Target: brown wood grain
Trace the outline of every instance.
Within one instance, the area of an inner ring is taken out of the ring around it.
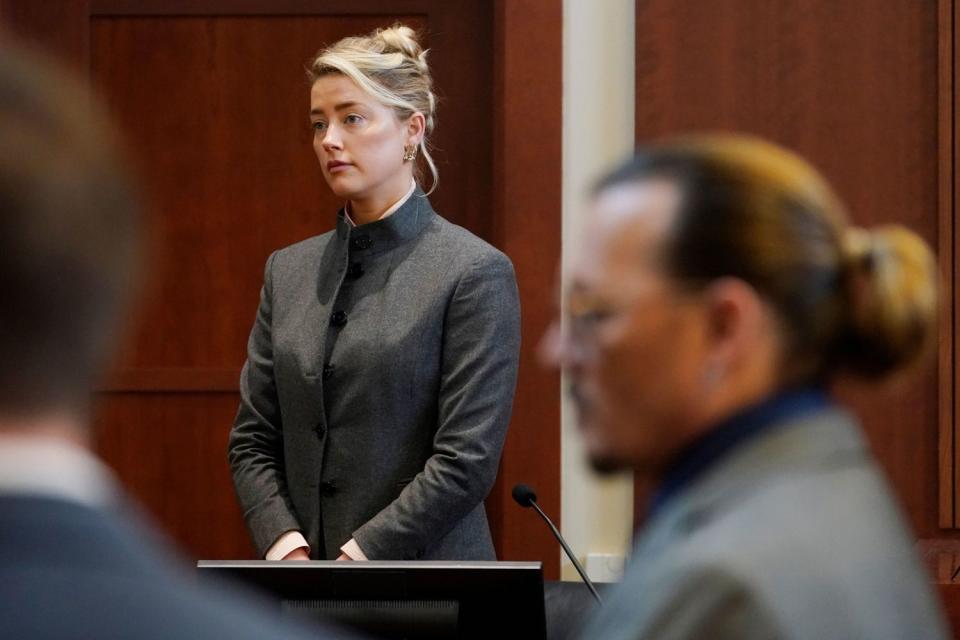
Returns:
[[[953,637],[957,637],[957,630],[960,630],[960,583],[952,578],[960,564],[960,540],[931,539],[918,541],[917,548],[919,554],[923,560],[934,584],[948,622],[953,632]]]
[[[217,0],[86,0],[90,6],[90,15],[161,16],[220,16],[224,15],[241,16],[314,16],[318,15],[335,16],[385,16],[420,13],[433,13],[444,10],[436,0]],[[457,10],[468,8],[463,0],[453,0],[450,4],[452,9]]]
[[[226,461],[227,436],[237,407],[238,395],[234,393],[214,394],[143,393],[132,392],[101,396],[93,431],[95,449],[111,466],[126,489],[146,510],[148,515],[192,558],[228,559],[254,557],[254,550],[244,525]]]
[[[41,49],[59,59],[62,63],[79,72],[85,73],[89,66],[89,31],[86,27],[89,13],[89,0],[58,0],[51,2],[27,2],[23,0],[0,0],[0,24],[5,32],[0,32],[0,39],[11,34],[30,45]]]
[[[561,205],[562,5],[560,1],[500,0],[496,1],[496,83],[494,149],[495,212],[493,238],[514,259],[523,312],[520,372],[512,426],[508,438],[499,478],[491,498],[502,506],[491,511],[493,527],[502,534],[504,558],[542,560],[547,579],[559,579],[559,548],[546,527],[532,511],[519,508],[510,497],[513,484],[523,481],[537,489],[539,504],[560,527],[560,376],[545,370],[537,361],[536,347],[552,316],[556,268],[560,261]]]
[[[939,140],[938,171],[938,254],[944,300],[940,307],[938,357],[938,497],[938,525],[942,528],[956,527],[956,474],[960,465],[956,464],[955,403],[956,374],[955,363],[955,298],[953,294],[955,279],[955,256],[954,227],[956,203],[955,190],[956,152],[956,97],[955,66],[956,32],[953,0],[938,0],[938,136]]]
[[[184,367],[182,368],[152,368],[124,369],[116,371],[96,390],[101,393],[127,393],[186,392],[209,393],[227,392],[238,393],[240,369],[230,368],[211,369],[207,368]]]
[[[788,146],[811,160],[836,188],[857,224],[902,223],[921,234],[934,248],[953,243],[941,221],[952,218],[951,203],[942,199],[943,180],[956,168],[939,166],[943,159],[941,110],[946,103],[939,66],[942,53],[938,39],[944,10],[934,2],[850,0],[738,0],[720,3],[664,0],[645,0],[636,3],[636,133],[638,142],[680,132],[726,130],[754,133]],[[938,389],[953,389],[942,366],[932,360],[916,377],[883,391],[846,388],[840,392],[861,417],[872,445],[903,502],[916,532],[924,538],[940,535],[938,475],[941,411]]]
[[[957,630],[960,629],[960,584],[952,582],[936,582],[936,589],[939,597],[949,626],[953,633],[952,637],[957,638],[958,634]]]

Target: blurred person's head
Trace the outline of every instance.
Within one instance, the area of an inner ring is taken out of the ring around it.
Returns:
[[[347,37],[322,50],[307,69],[311,86],[311,121],[314,131],[314,148],[327,183],[336,195],[353,201],[380,197],[380,192],[406,192],[412,178],[419,173],[416,157],[422,156],[429,168],[434,188],[438,178],[437,169],[429,152],[428,140],[435,123],[436,100],[426,56],[413,30],[406,26],[396,25],[363,36]]]
[[[112,354],[124,301],[137,271],[139,216],[135,195],[102,110],[82,84],[49,62],[6,45],[0,51],[0,428],[52,415],[65,416],[79,424],[85,416],[91,391]]]
[[[557,319],[544,342],[546,356],[567,373],[589,457],[600,471],[630,466],[656,476],[681,449],[718,422],[778,391],[795,387],[826,385],[842,373],[877,380],[917,360],[932,340],[936,313],[935,265],[927,245],[911,231],[895,226],[869,230],[849,226],[841,204],[823,178],[801,158],[772,144],[743,136],[684,138],[641,150],[635,158],[601,179],[592,196],[589,229],[565,294],[563,331]]]

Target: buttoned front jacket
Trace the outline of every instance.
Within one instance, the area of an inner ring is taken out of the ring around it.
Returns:
[[[495,557],[483,502],[494,482],[510,415],[516,380],[520,337],[519,298],[513,268],[507,257],[477,237],[437,215],[419,188],[396,212],[384,219],[355,228],[340,214],[335,230],[275,252],[267,261],[260,303],[240,381],[241,404],[230,436],[229,455],[236,491],[258,551],[262,556],[285,531],[301,530],[314,558],[336,558],[341,545],[354,538],[369,559],[491,559]]]

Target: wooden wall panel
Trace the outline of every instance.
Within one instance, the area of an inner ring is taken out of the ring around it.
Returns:
[[[150,516],[194,558],[252,558],[255,552],[245,527],[225,460],[227,436],[237,407],[237,393],[147,393],[137,391],[105,394],[100,397],[98,417],[94,422],[93,439],[96,450],[113,467],[129,493],[148,510]]]
[[[496,31],[496,71],[494,168],[495,209],[493,241],[514,259],[522,305],[522,347],[514,419],[493,497],[503,505],[499,512],[492,512],[494,529],[502,532],[504,557],[542,559],[547,578],[559,579],[559,546],[534,512],[519,508],[512,500],[511,489],[519,481],[535,487],[540,505],[560,527],[560,377],[538,364],[536,348],[553,315],[554,279],[560,260],[561,213],[562,103],[562,5],[561,0],[497,0],[495,13]]]
[[[90,0],[59,0],[44,2],[29,2],[22,0],[0,0],[0,26],[6,31],[55,56],[64,64],[81,73],[86,73],[89,67],[89,31],[87,27],[90,7]]]
[[[956,0],[939,0],[940,43],[940,133],[941,143],[940,166],[940,243],[941,265],[944,276],[946,295],[941,315],[940,372],[940,391],[941,526],[960,527],[960,449],[957,417],[960,395],[957,391],[957,351],[958,309],[960,298],[957,293],[958,282],[957,247],[957,206],[960,183],[957,179],[958,153],[958,79],[957,47],[960,19],[957,13]],[[958,606],[950,605],[954,611],[960,610]]]
[[[941,31],[953,27],[943,22],[951,14],[935,1],[740,0],[708,4],[691,0],[639,0],[636,5],[636,130],[638,143],[680,131],[731,130],[758,134],[797,150],[821,169],[848,205],[853,219],[864,225],[898,221],[920,233],[933,247],[952,252],[952,199],[943,197],[940,159],[944,150],[939,110],[953,102],[942,93],[953,90],[941,81]],[[863,418],[867,434],[904,503],[916,532],[922,537],[941,536],[938,517],[938,427],[941,417],[937,385],[953,389],[950,358],[929,364],[918,376],[881,396],[855,389],[841,390]],[[947,277],[952,278],[952,255],[940,255]],[[948,325],[942,344],[952,350]]]
[[[116,372],[103,387],[95,427],[96,448],[117,470],[120,478],[191,556],[211,558],[248,557],[251,552],[230,485],[225,453],[226,439],[236,405],[237,379],[256,306],[264,262],[270,251],[332,227],[338,203],[326,189],[310,145],[304,64],[322,44],[399,20],[425,29],[440,100],[435,146],[442,183],[432,198],[437,211],[504,249],[516,263],[524,315],[524,342],[518,399],[499,482],[487,502],[498,550],[504,559],[543,559],[550,578],[558,575],[557,547],[535,517],[513,504],[508,491],[516,481],[533,481],[544,495],[544,503],[559,515],[559,382],[539,372],[533,354],[550,305],[548,296],[559,251],[560,1],[504,4],[509,10],[476,0],[66,0],[56,3],[0,0],[0,21],[9,30],[48,49],[89,73],[122,124],[152,202],[151,274],[130,342],[119,358]],[[537,158],[547,161],[537,178],[538,189],[553,189],[557,195],[537,198],[523,188],[522,176]],[[544,49],[531,56],[525,32],[545,29]],[[537,135],[529,136],[530,110],[544,110],[549,114]],[[502,101],[521,91],[523,108],[494,104],[494,77]],[[522,153],[494,155],[494,146],[514,144]],[[545,70],[549,77],[541,92],[532,82]]]

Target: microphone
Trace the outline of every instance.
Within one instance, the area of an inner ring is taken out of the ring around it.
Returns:
[[[602,600],[595,587],[557,528],[536,502],[537,498],[533,489],[526,484],[516,484],[512,490],[512,497],[521,507],[528,508],[532,506],[544,520],[568,557],[572,562],[584,583],[598,603],[602,606]]]

